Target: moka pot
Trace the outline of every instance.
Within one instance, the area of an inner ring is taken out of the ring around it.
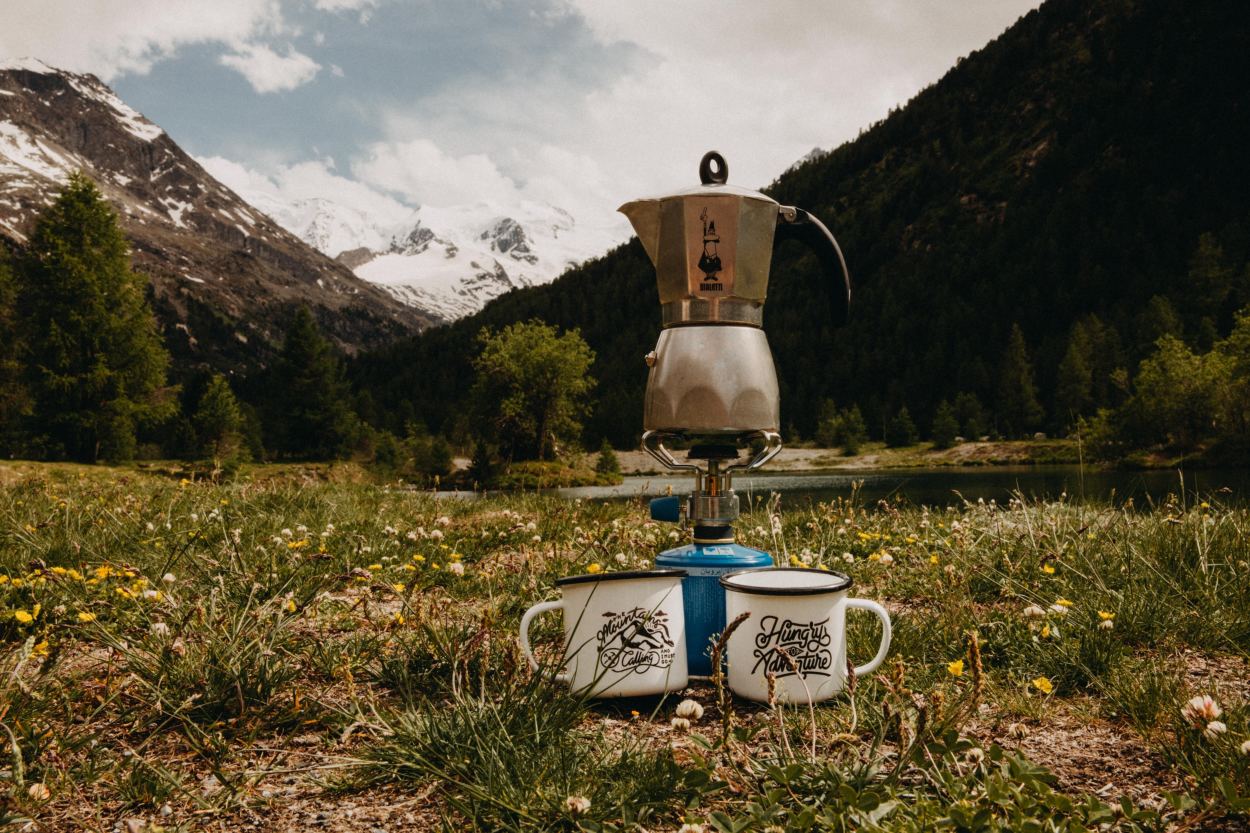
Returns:
[[[826,226],[806,211],[781,204],[761,193],[728,185],[726,160],[713,150],[700,163],[700,186],[660,197],[631,201],[618,209],[628,217],[656,270],[663,326],[656,348],[644,358],[650,368],[644,403],[644,448],[668,468],[692,470],[696,484],[690,497],[653,500],[650,513],[655,520],[693,522],[693,543],[659,554],[657,565],[688,570],[683,582],[689,671],[696,675],[710,674],[709,644],[725,628],[725,601],[719,577],[734,570],[773,565],[770,554],[734,543],[732,526],[740,507],[732,486],[732,472],[760,467],[781,450],[779,393],[775,365],[761,324],[774,245],[790,236],[811,244],[831,281],[834,320],[845,319],[850,297],[850,278],[839,246]],[[678,462],[665,445],[666,440],[688,443],[687,462]],[[753,458],[739,463],[739,448],[755,442],[761,446]]]

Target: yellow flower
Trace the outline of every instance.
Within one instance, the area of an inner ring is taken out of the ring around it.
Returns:
[[[9,579],[8,575],[4,574],[0,574],[0,587],[8,583]]]
[[[55,566],[49,569],[52,573],[59,576],[63,576],[67,574],[66,568],[58,566]]]
[[[405,618],[402,613],[397,611],[393,616],[393,622],[397,625],[401,625],[401,626],[405,624]]]
[[[935,565],[939,564],[939,559],[938,555],[934,554],[930,556],[929,561],[930,563]]]
[[[221,498],[219,502],[220,505],[223,506],[229,505],[229,500],[225,498]]]
[[[1200,503],[1200,508],[1204,509],[1208,509],[1210,508],[1210,504],[1208,502],[1204,501]]]
[[[404,564],[404,570],[408,572],[416,572],[417,567],[412,564]]]
[[[1061,598],[1057,599],[1055,603],[1056,605],[1067,608],[1072,606],[1073,602],[1065,598]]]
[[[1049,638],[1051,635],[1051,629],[1048,624],[1043,626],[1041,633],[1042,638]]]
[[[33,646],[32,651],[33,656],[38,657],[46,657],[49,652],[49,646],[47,640],[45,639]]]
[[[83,575],[77,570],[72,568],[67,571],[67,577],[73,580],[77,581],[81,581],[83,579]]]
[[[96,615],[93,613],[85,611],[81,611],[77,613],[77,620],[81,623],[89,623],[96,620]]]
[[[296,612],[297,607],[293,599],[288,599],[286,603],[285,608],[288,612],[292,613]]]
[[[964,669],[964,663],[962,659],[959,659],[948,663],[947,667],[948,673],[952,676],[958,677],[963,675]]]
[[[406,590],[405,584],[401,583],[396,583],[392,585],[392,589],[397,593],[402,593]]]
[[[425,555],[417,554],[413,556],[412,560],[417,563],[421,563],[426,560]]]
[[[371,571],[379,571],[383,569],[383,565],[379,563],[375,563],[368,566],[367,569]]]
[[[16,577],[11,579],[11,585],[15,588],[19,588],[23,586],[25,582],[22,578]]]
[[[1053,684],[1047,677],[1038,677],[1031,681],[1031,685],[1043,693],[1048,695],[1053,692]]]
[[[451,561],[459,561],[462,559],[462,555],[457,552],[452,552],[449,557]]]
[[[603,571],[601,565],[596,562],[588,565],[587,570],[588,574],[598,574]]]
[[[179,482],[180,487],[185,487],[191,484],[190,480],[186,478],[182,478]]]
[[[1112,612],[1103,611],[1099,610],[1098,613],[1100,620],[1105,621],[1110,621],[1114,619],[1116,614]]]
[[[1043,564],[1042,568],[1041,568],[1044,573],[1048,575],[1053,575],[1056,571],[1054,566],[1050,564]]]
[[[20,623],[25,624],[29,624],[35,619],[30,613],[23,609],[19,609],[14,612],[14,619]]]

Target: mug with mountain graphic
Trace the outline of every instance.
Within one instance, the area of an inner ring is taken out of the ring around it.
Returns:
[[[888,612],[878,602],[847,597],[852,581],[846,574],[811,568],[762,568],[728,573],[719,580],[726,593],[726,622],[732,622],[744,613],[748,615],[727,639],[728,682],[731,690],[741,697],[766,703],[773,696],[778,702],[809,703],[825,700],[844,689],[848,674],[845,619],[847,609],[865,609],[875,614],[881,620],[882,634],[877,653],[867,664],[853,668],[856,677],[867,674],[879,667],[889,649],[892,629]]]
[[[520,646],[532,669],[540,670],[530,644],[529,631],[534,618],[544,612],[562,610],[565,636],[561,668],[556,679],[568,682],[572,690],[601,698],[660,694],[685,688],[688,682],[681,580],[687,575],[685,570],[662,569],[569,576],[555,581],[562,593],[562,600],[539,603],[525,612],[520,623]]]

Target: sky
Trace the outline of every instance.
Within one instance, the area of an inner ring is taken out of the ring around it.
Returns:
[[[813,148],[835,148],[941,77],[961,57],[985,45],[1039,2],[1032,0],[397,0],[3,0],[0,4],[0,60],[30,56],[62,68],[97,74],[228,185],[264,190],[279,200],[326,196],[372,216],[395,221],[416,205],[549,203],[567,209],[583,224],[629,230],[613,212],[623,201],[697,185],[697,164],[704,151],[717,148],[729,162],[730,183],[761,189]]]

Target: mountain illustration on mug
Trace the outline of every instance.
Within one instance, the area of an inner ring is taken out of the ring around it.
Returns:
[[[649,611],[639,606],[623,612],[606,612],[602,615],[607,620],[596,634],[600,664],[607,670],[643,673],[653,668],[665,668],[673,663],[675,643],[670,634],[668,623],[668,614],[664,611]]]

